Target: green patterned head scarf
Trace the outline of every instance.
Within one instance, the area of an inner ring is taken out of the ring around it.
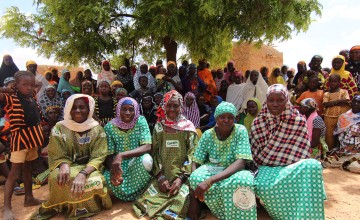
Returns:
[[[236,108],[232,103],[226,102],[222,101],[224,102],[222,102],[217,106],[215,111],[214,116],[216,118],[220,115],[224,114],[225,113],[230,113],[234,115],[235,118],[238,112]]]

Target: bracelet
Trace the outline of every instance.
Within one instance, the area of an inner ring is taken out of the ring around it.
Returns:
[[[85,175],[85,177],[88,177],[89,175],[90,174],[86,171],[84,170],[82,170],[78,173],[81,174]]]
[[[183,174],[178,177],[182,182],[183,183],[187,180],[187,176]]]
[[[204,180],[204,181],[210,188],[212,185],[208,179]]]
[[[157,180],[158,182],[166,178],[164,175],[161,175]]]

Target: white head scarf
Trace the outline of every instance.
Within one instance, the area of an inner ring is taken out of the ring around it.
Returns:
[[[69,129],[76,132],[83,132],[88,130],[100,124],[97,121],[92,118],[94,111],[95,106],[95,102],[93,98],[91,96],[83,94],[74,94],[69,97],[66,102],[64,110],[64,120],[57,122],[62,125],[63,125]],[[83,97],[88,98],[89,102],[89,114],[87,118],[87,120],[82,123],[78,123],[74,121],[71,117],[70,112],[73,106],[75,100]]]

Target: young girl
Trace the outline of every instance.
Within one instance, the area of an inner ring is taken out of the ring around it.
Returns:
[[[95,114],[97,117],[98,122],[103,126],[105,126],[106,125],[108,121],[115,117],[116,113],[115,115],[116,110],[117,100],[110,95],[111,91],[109,82],[108,82],[104,80],[99,82],[98,90],[99,92],[99,96],[95,98]]]
[[[33,97],[35,93],[35,77],[31,72],[25,71],[19,71],[14,75],[15,81],[15,94],[12,89],[4,88],[0,88],[0,102],[4,104],[10,116],[10,120],[11,138],[10,143],[11,153],[11,157],[10,161],[12,162],[10,173],[6,181],[4,193],[4,204],[3,219],[16,219],[11,207],[11,201],[14,185],[16,180],[22,171],[22,178],[24,182],[25,190],[25,196],[24,207],[40,205],[43,202],[33,197],[32,190],[31,167],[32,162],[38,157],[37,152],[38,147],[42,146],[44,140],[43,133],[40,123],[41,117],[40,109]],[[5,93],[14,93],[10,95]]]
[[[300,96],[296,101],[297,104],[299,105],[302,100],[306,98],[311,98],[315,99],[318,105],[318,107],[317,114],[321,116],[323,112],[323,106],[322,102],[324,95],[324,94],[323,90],[319,90],[318,88],[319,84],[319,80],[317,76],[311,76],[308,80],[308,91],[306,91],[300,95]]]
[[[196,102],[196,98],[194,94],[190,92],[189,92],[185,94],[183,106],[184,106],[183,111],[185,118],[189,120],[194,124],[195,128],[199,128],[200,126],[200,114],[198,106]]]
[[[269,84],[269,86],[275,84],[281,84],[285,85],[285,82],[283,78],[280,74],[281,72],[279,67],[274,67],[272,72],[268,80]]]
[[[261,109],[261,107],[262,107],[260,102],[259,99],[255,98],[252,98],[248,100],[247,104],[246,115],[244,119],[244,125],[249,133],[250,133],[251,125],[253,121],[257,116]]]
[[[325,141],[331,151],[335,146],[335,141],[333,133],[335,129],[338,119],[341,114],[346,112],[350,109],[349,102],[350,101],[349,96],[347,90],[341,89],[340,86],[341,77],[337,74],[331,74],[329,78],[329,91],[324,94],[323,103],[325,108],[324,115],[324,120],[326,127],[326,134]]]

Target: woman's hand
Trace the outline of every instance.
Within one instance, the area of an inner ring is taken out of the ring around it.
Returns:
[[[174,180],[170,188],[169,194],[172,195],[173,195],[177,194],[180,189],[182,184],[182,180],[179,178],[178,178]]]
[[[57,176],[57,181],[59,185],[59,186],[63,186],[68,183],[69,183],[70,179],[70,166],[66,163],[64,163],[60,165],[59,169],[58,178]]]
[[[72,183],[71,190],[71,194],[74,198],[75,197],[81,198],[83,195],[85,191],[86,175],[82,174],[84,173],[79,173],[75,178],[73,182]]]
[[[210,189],[211,186],[207,183],[205,182],[207,181],[202,181],[204,182],[201,182],[198,186],[195,191],[195,198],[197,198],[202,202],[204,202],[205,198],[205,194],[208,189]]]
[[[168,179],[164,177],[165,178],[163,178],[159,180],[158,181],[158,185],[161,192],[165,193],[169,191],[170,189],[170,185]]]
[[[122,184],[123,180],[122,176],[123,172],[121,167],[122,161],[122,155],[119,153],[114,159],[112,163],[112,167],[110,173],[111,171],[111,179],[110,177],[111,182],[114,186],[118,186],[118,185]]]

